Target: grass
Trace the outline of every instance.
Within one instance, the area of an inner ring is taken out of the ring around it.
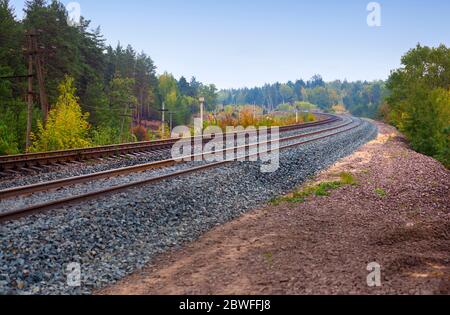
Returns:
[[[344,172],[340,174],[341,180],[341,182],[345,185],[353,185],[351,186],[357,185],[357,182],[352,173]]]
[[[320,197],[328,196],[330,195],[330,191],[335,190],[343,186],[343,185],[340,181],[336,181],[334,182],[325,182],[313,187],[310,195],[314,195]]]
[[[339,175],[340,179],[339,181],[323,182],[313,186],[308,186],[299,191],[293,193],[288,195],[275,198],[269,203],[276,206],[281,204],[285,202],[290,203],[301,203],[306,202],[307,198],[313,196],[321,197],[325,197],[330,195],[331,191],[338,189],[344,186],[353,186],[358,184],[352,173],[344,172]]]
[[[381,188],[377,188],[376,190],[375,188],[375,192],[379,197],[383,198],[387,196],[387,194],[385,190]]]
[[[263,254],[263,255],[266,261],[269,265],[272,265],[273,263],[273,254],[270,252],[266,253]]]

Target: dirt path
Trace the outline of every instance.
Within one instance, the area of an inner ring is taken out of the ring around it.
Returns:
[[[352,155],[318,176],[317,181],[334,181],[341,172],[351,172],[358,184],[345,186],[332,191],[328,197],[308,197],[305,202],[286,202],[256,210],[235,221],[210,231],[199,240],[180,250],[163,254],[152,265],[97,294],[450,294],[450,199],[449,194],[450,172],[434,160],[411,151],[394,129],[379,123],[380,133],[378,139],[368,144]],[[377,262],[382,267],[382,287],[370,288],[367,284],[367,264]]]

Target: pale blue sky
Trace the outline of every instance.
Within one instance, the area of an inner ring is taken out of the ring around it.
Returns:
[[[418,43],[435,46],[443,43],[450,47],[450,0],[390,0],[378,1],[381,6],[382,27],[367,26],[367,0],[206,0],[79,0],[83,16],[92,21],[92,26],[100,25],[108,43],[115,46],[119,40],[123,45],[130,44],[138,51],[144,50],[155,61],[159,73],[167,71],[178,77],[182,75],[188,77],[195,76],[202,82],[215,84],[220,88],[262,85],[267,82],[294,80],[298,78],[308,79],[315,74],[321,74],[327,82],[335,79],[362,80],[386,79],[391,70],[399,66],[401,56]],[[10,0],[20,17],[25,0]]]

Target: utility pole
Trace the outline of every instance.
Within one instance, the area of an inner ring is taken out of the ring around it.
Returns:
[[[177,112],[173,111],[170,111],[168,112],[170,116],[170,132],[172,132],[173,128],[173,115]]]
[[[26,48],[24,49],[25,53],[28,57],[28,71],[27,75],[2,76],[0,79],[4,79],[8,80],[11,79],[28,78],[27,98],[27,114],[26,147],[26,151],[28,151],[31,145],[30,136],[32,127],[33,101],[34,92],[33,91],[33,77],[37,77],[41,107],[43,115],[43,122],[46,123],[48,116],[48,112],[49,108],[47,96],[45,90],[42,61],[40,55],[44,50],[44,48],[38,46],[38,40],[37,42],[38,33],[36,30],[32,29],[25,33],[26,41]],[[37,72],[33,74],[33,64]]]
[[[200,103],[200,112],[201,126],[203,132],[204,120],[204,105],[205,99],[204,97],[200,97],[199,99]]]
[[[27,103],[27,119],[26,142],[26,152],[28,152],[31,145],[30,137],[31,133],[32,123],[33,99],[33,56],[30,52],[32,44],[31,43],[31,39],[28,35],[27,37],[28,57],[28,80]]]
[[[162,138],[166,137],[165,136],[165,104],[163,101],[162,108]]]
[[[36,76],[38,82],[40,101],[44,125],[47,123],[49,107],[47,96],[45,90],[42,62],[40,56],[40,54],[43,50],[38,44],[37,38],[39,34],[33,29],[30,30],[25,33],[27,45],[26,52],[28,56],[28,78],[27,101],[27,120],[26,143],[26,151],[28,151],[31,144],[30,137],[32,125],[33,99],[33,77]],[[34,64],[36,71],[35,75],[33,72],[33,64]]]
[[[31,67],[31,72],[29,69],[29,75],[33,75],[33,58],[36,72],[35,76],[36,76],[38,83],[40,100],[44,126],[47,121],[49,108],[48,99],[45,90],[45,86],[41,56],[40,56],[44,49],[38,45],[38,39],[37,41],[39,35],[37,31],[33,29],[26,32],[27,42],[27,53],[29,57],[29,68]],[[33,82],[29,78],[29,84],[32,84]],[[30,65],[31,61],[31,66]]]
[[[165,109],[165,102],[162,102],[162,109],[160,111],[162,114],[162,133],[161,138],[164,139],[165,135],[165,114],[168,110]]]
[[[41,57],[39,53],[41,48],[38,47],[37,39],[35,36],[34,41],[34,46],[36,53],[35,59],[36,69],[36,74],[38,82],[39,88],[39,94],[41,106],[43,114],[43,118],[44,126],[47,121],[48,117],[49,107],[47,96],[45,92],[45,84],[44,80],[42,62]]]

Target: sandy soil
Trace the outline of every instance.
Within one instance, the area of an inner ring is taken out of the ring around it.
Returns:
[[[433,159],[411,151],[401,136],[391,127],[378,123],[380,130],[379,137],[350,156],[319,175],[314,181],[331,181],[341,172],[351,172],[357,180],[357,185],[343,187],[333,191],[329,197],[309,197],[305,203],[283,203],[277,206],[272,205],[253,211],[232,222],[216,228],[185,248],[161,255],[150,265],[113,286],[96,293],[101,294],[450,294],[450,172]],[[367,265],[376,261],[381,267],[381,287],[368,287],[367,282]]]

